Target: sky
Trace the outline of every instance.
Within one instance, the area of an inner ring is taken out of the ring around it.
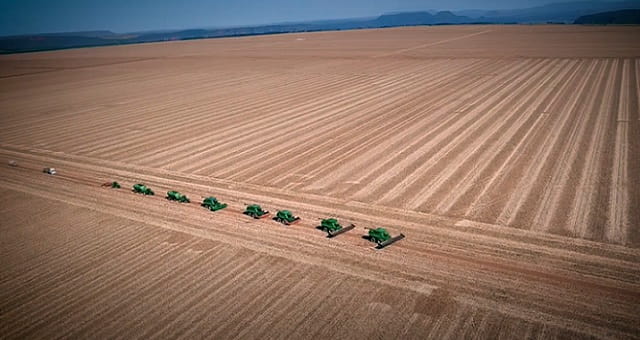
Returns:
[[[264,24],[284,22],[363,17],[375,16],[389,12],[427,10],[494,9],[521,8],[562,1],[536,0],[497,0],[485,1],[463,0],[154,0],[0,0],[0,36],[38,33],[107,30],[119,33],[168,29],[206,28]]]

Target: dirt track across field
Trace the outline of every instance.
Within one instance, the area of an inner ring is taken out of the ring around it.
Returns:
[[[0,185],[6,192],[0,215],[2,274],[0,281],[0,333],[4,338],[105,337],[319,338],[535,338],[564,337],[635,338],[640,330],[640,193],[640,28],[632,27],[518,26],[448,26],[299,34],[177,42],[0,56],[0,161],[17,160],[18,167],[0,166]],[[287,228],[270,220],[252,220],[241,214],[244,203],[258,203],[269,210],[290,209],[304,220]],[[195,202],[213,194],[230,207],[214,214],[194,204],[179,204],[161,198],[168,189],[183,192]],[[407,238],[379,252],[363,237],[368,227],[382,226]],[[358,227],[331,240],[314,228],[320,219],[331,215]],[[143,197],[130,192],[132,183],[147,183],[159,196]],[[120,191],[99,187],[112,179],[125,185]],[[57,168],[60,174],[51,177],[40,172],[45,165]]]

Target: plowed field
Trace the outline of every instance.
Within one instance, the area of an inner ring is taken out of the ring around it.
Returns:
[[[215,338],[537,338],[560,337],[635,338],[640,333],[640,111],[640,27],[513,26],[448,26],[299,34],[161,43],[0,56],[0,177],[5,196],[1,207],[0,334],[4,338],[206,337]],[[290,209],[303,220],[288,228],[269,219],[255,221],[241,214],[245,203],[258,203],[268,210]],[[408,237],[380,251],[362,237],[367,228],[381,226]],[[330,240],[315,228],[321,218],[333,216],[358,228]],[[202,198],[212,195],[230,206],[214,214],[198,206]],[[181,204],[161,198],[168,189],[185,193],[197,204]],[[144,197],[130,192],[132,183],[148,184],[158,196]],[[100,188],[100,184],[114,179],[125,185],[119,190]],[[40,172],[47,165],[60,172],[52,177]]]

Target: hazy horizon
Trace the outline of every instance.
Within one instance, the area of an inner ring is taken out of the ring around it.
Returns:
[[[270,0],[262,1],[240,0],[231,2],[195,0],[177,0],[159,1],[141,0],[136,2],[120,0],[110,1],[84,0],[71,0],[54,2],[43,0],[26,0],[17,2],[9,0],[1,0],[0,5],[0,36],[46,33],[105,30],[121,33],[140,31],[259,25],[276,23],[366,17],[394,12],[436,10],[450,10],[454,11],[473,9],[486,10],[522,8],[560,2],[572,2],[560,0],[502,0],[486,1],[480,4],[476,1],[464,0],[434,1],[404,0],[389,1],[385,0],[315,0],[307,1],[303,4],[294,0]]]

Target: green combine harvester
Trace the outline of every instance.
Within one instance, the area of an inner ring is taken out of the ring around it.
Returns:
[[[320,229],[328,233],[328,237],[330,238],[346,232],[355,228],[354,224],[344,227],[338,223],[337,219],[333,218],[329,218],[327,219],[323,219],[319,228]]]
[[[302,219],[299,217],[295,217],[291,211],[287,210],[280,210],[273,219],[277,221],[286,225],[289,225],[297,223]]]
[[[267,217],[269,215],[269,211],[266,211],[262,209],[259,205],[255,204],[250,204],[252,205],[248,205],[246,209],[243,213],[244,214],[252,217],[256,219],[259,219]]]
[[[176,191],[168,191],[166,197],[168,200],[177,201],[181,203],[190,203],[190,201],[187,196],[180,193]]]
[[[108,187],[112,188],[117,189],[121,188],[121,186],[118,182],[114,181],[112,182],[107,182],[102,184],[102,187]]]
[[[227,203],[221,203],[214,197],[213,196],[205,198],[201,204],[201,206],[206,208],[210,210],[211,211],[215,211],[223,209],[227,207]]]
[[[375,229],[368,229],[368,239],[373,242],[377,243],[376,249],[381,249],[394,243],[404,238],[404,234],[401,233],[399,236],[391,237],[387,230],[383,228],[377,228]]]
[[[135,184],[133,187],[133,191],[136,193],[147,195],[154,195],[154,193],[150,188],[143,184]]]

